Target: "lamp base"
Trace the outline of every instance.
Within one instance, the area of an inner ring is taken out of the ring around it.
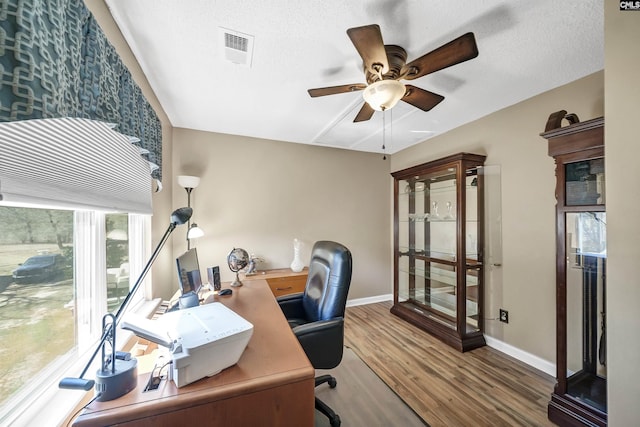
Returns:
[[[109,369],[105,370],[99,369],[96,374],[95,387],[96,392],[100,394],[98,401],[110,401],[126,394],[134,389],[137,385],[137,359],[133,358],[129,360],[124,360],[116,359],[115,364],[115,373]]]
[[[238,287],[243,286],[243,283],[240,281],[238,272],[236,272],[236,277],[234,281],[232,282],[230,286],[233,287]]]

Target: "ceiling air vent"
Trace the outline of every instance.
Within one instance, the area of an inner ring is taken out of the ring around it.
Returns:
[[[219,29],[220,39],[222,46],[222,50],[224,53],[224,59],[235,64],[242,65],[247,67],[251,67],[253,48],[254,36],[245,34],[232,30],[220,27]]]

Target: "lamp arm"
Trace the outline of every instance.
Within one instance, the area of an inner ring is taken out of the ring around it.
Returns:
[[[147,274],[170,235],[176,227],[176,223],[172,221],[166,231],[143,270],[133,287],[128,294],[115,315],[115,324],[118,324],[128,305],[131,299],[142,283]]]
[[[177,225],[186,223],[191,217],[193,210],[189,207],[185,207],[175,210],[171,215],[171,220],[170,224],[136,282],[129,292],[115,315],[109,313],[103,316],[103,330],[101,340],[81,374],[79,378],[62,378],[59,383],[59,388],[66,389],[82,389],[88,392],[97,381],[82,379],[93,362],[99,350],[104,349],[107,339],[110,339],[112,351],[111,358],[112,369],[110,374],[101,377],[96,387],[100,389],[99,394],[102,398],[97,400],[111,400],[125,394],[131,390],[130,386],[135,382],[136,363],[135,359],[120,371],[116,372],[115,359],[119,357],[115,349],[116,327],[131,299],[140,286],[151,267],[168,238]],[[103,364],[99,372],[103,370],[106,356],[103,350]],[[107,318],[111,318],[111,322],[107,324]]]
[[[170,235],[176,227],[177,223],[172,221],[163,236],[133,287],[129,292],[114,317],[114,321],[105,326],[103,324],[103,331],[101,339],[99,343],[81,374],[78,378],[64,378],[60,383],[60,388],[81,388],[85,390],[90,390],[94,384],[94,380],[87,380],[83,379],[84,376],[107,339],[112,335],[112,330],[117,325],[132,297],[137,291]]]
[[[110,336],[111,330],[111,324],[108,329],[103,329],[102,337],[98,345],[95,349],[92,355],[87,364],[78,378],[79,380],[86,381],[90,381],[90,384],[87,384],[87,388],[84,390],[88,390],[93,387],[93,380],[83,380],[83,378],[89,368],[94,360],[97,354],[103,346],[106,339]],[[68,380],[75,380],[75,378],[66,378],[62,381]],[[61,383],[60,383],[62,388],[62,382]]]

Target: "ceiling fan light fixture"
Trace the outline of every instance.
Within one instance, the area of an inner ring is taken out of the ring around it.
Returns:
[[[397,103],[405,94],[406,90],[405,85],[396,80],[379,80],[366,87],[363,92],[363,98],[374,110],[381,111],[393,108]]]

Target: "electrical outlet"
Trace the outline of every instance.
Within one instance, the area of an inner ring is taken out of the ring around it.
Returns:
[[[499,311],[499,319],[500,321],[505,323],[509,323],[509,314],[507,310],[501,309]]]

